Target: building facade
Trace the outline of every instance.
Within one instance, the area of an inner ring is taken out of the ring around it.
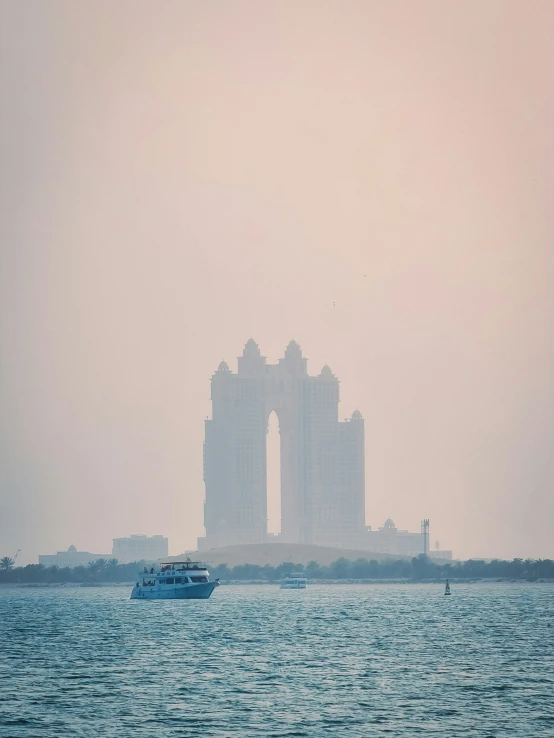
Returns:
[[[278,540],[287,543],[301,543],[346,547],[363,538],[365,529],[364,421],[358,410],[345,422],[338,421],[339,381],[328,366],[324,366],[318,376],[309,376],[306,361],[296,341],[290,341],[283,356],[276,365],[269,365],[254,341],[250,338],[238,360],[238,373],[233,373],[225,362],[221,362],[211,381],[212,418],[205,421],[204,463],[206,536],[198,540],[199,550],[237,544],[267,542],[267,479],[266,442],[269,415],[274,411],[279,421],[281,473],[281,532]]]
[[[429,550],[429,520],[422,521],[421,533],[413,533],[406,530],[398,529],[392,519],[388,518],[379,530],[372,530],[369,526],[366,530],[359,548],[369,552],[391,554],[399,556],[412,557],[426,553],[431,559],[443,561],[452,560],[452,551],[446,550]]]
[[[139,534],[128,537],[113,539],[112,556],[117,559],[121,563],[130,563],[136,561],[154,561],[161,558],[167,558],[168,554],[168,538],[161,535],[156,535],[149,537],[143,534]]]
[[[60,551],[55,554],[51,554],[39,555],[39,564],[46,566],[57,566],[61,568],[70,567],[71,568],[82,565],[87,565],[91,562],[101,559],[109,558],[109,556],[104,554],[96,554],[88,552],[77,551],[76,546],[72,545],[65,551]]]

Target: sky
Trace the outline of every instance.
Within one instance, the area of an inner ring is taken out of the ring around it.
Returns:
[[[417,530],[423,516],[431,519],[431,541],[461,557],[554,557],[554,192],[554,4],[549,0],[307,0],[219,2],[112,0],[0,0],[0,557],[20,551],[23,564],[74,544],[81,550],[110,554],[112,537],[140,533],[169,535],[171,554],[192,548],[203,531],[202,445],[205,419],[210,413],[210,376],[224,358],[232,368],[250,336],[273,364],[293,337],[301,346],[312,374],[328,363],[341,382],[341,419],[358,407],[366,421],[366,522],[376,528],[390,515],[399,528]]]

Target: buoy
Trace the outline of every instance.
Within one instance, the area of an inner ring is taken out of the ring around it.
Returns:
[[[451,595],[450,586],[449,581],[447,580],[444,594],[447,595]]]

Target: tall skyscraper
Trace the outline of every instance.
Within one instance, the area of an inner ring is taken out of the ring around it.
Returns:
[[[318,376],[308,376],[307,362],[296,342],[291,340],[278,364],[268,365],[254,340],[249,339],[238,362],[238,373],[233,373],[225,361],[220,364],[211,381],[212,419],[205,421],[204,478],[206,488],[205,517],[206,537],[199,539],[199,548],[203,549],[245,543],[264,543],[267,539],[267,482],[266,441],[269,415],[274,410],[279,420],[281,472],[281,542],[307,543],[331,546],[352,547],[363,538],[365,529],[364,422],[360,413],[356,410],[350,419],[343,422],[338,421],[339,381],[326,365]]]

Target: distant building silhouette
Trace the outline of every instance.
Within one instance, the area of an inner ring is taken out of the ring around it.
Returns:
[[[206,536],[198,539],[198,550],[234,545],[273,542],[310,544],[414,557],[428,550],[428,520],[422,522],[422,533],[413,533],[398,529],[390,518],[376,532],[365,525],[364,419],[358,409],[344,422],[338,421],[339,381],[326,364],[318,376],[309,376],[301,348],[292,340],[276,365],[268,364],[255,341],[249,338],[238,361],[238,372],[234,373],[223,360],[211,380],[212,418],[205,421],[204,474],[206,493],[204,516]],[[281,532],[277,535],[267,533],[267,465],[266,442],[269,416],[274,411],[279,421],[281,480]],[[452,559],[452,551],[429,552],[433,558]]]
[[[238,373],[233,373],[226,362],[221,362],[211,381],[212,419],[205,421],[204,476],[206,489],[205,516],[206,537],[198,540],[199,549],[246,543],[262,543],[267,541],[267,484],[266,439],[269,415],[274,410],[279,422],[281,457],[281,532],[277,540],[289,543],[301,543],[343,547],[359,545],[365,533],[364,422],[358,410],[345,422],[338,421],[339,381],[326,364],[317,377],[308,375],[307,362],[295,340],[290,342],[283,356],[276,365],[269,365],[254,340],[250,338],[238,360]]]
[[[71,568],[82,565],[86,565],[91,562],[95,561],[100,558],[108,558],[108,555],[102,554],[96,554],[88,552],[77,551],[76,546],[72,545],[65,551],[59,551],[55,554],[49,554],[39,555],[39,564],[46,566],[57,566],[61,568],[70,567]]]
[[[156,535],[149,537],[143,534],[136,534],[129,537],[113,539],[112,556],[117,559],[121,563],[129,563],[142,560],[151,561],[168,556],[168,538],[161,535]]]
[[[39,563],[46,566],[73,567],[90,563],[99,559],[117,558],[120,563],[129,563],[142,560],[151,561],[168,556],[168,539],[160,534],[149,537],[142,534],[123,538],[113,538],[112,554],[100,554],[78,551],[74,545],[70,546],[67,551],[63,551],[52,554],[39,555]]]
[[[388,518],[382,527],[375,531],[368,528],[364,536],[360,547],[365,550],[377,553],[384,553],[412,557],[425,553],[425,533],[414,533],[404,530],[398,529],[392,519]],[[452,551],[436,550],[428,553],[431,558],[439,560],[452,560]]]

